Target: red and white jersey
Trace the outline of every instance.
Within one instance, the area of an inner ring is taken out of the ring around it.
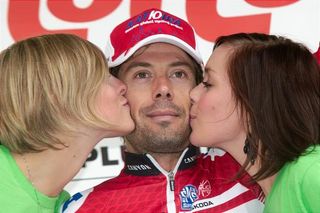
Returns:
[[[232,181],[232,179],[239,170],[241,166],[227,153],[218,149],[212,149],[206,154],[197,155],[197,150],[193,147],[189,147],[182,154],[175,168],[170,172],[164,171],[150,154],[142,155],[129,153],[125,153],[125,166],[119,176],[104,182],[91,189],[76,194],[62,206],[62,213],[73,212],[88,212],[92,213],[105,212],[120,213],[124,212],[129,213],[136,213],[138,212],[147,213],[206,212],[249,212],[256,213],[263,212],[264,202],[264,196],[262,191],[258,184],[249,183],[250,177],[247,173],[239,179]]]

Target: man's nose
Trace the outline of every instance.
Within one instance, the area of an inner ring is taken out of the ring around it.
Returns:
[[[172,82],[167,77],[163,76],[162,77],[158,77],[154,82],[153,97],[154,100],[164,99],[171,100],[173,99]]]

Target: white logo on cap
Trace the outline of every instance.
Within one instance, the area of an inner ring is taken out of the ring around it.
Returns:
[[[153,10],[152,12],[151,10],[148,20],[153,19],[158,19],[162,17],[162,15],[161,11],[157,11]]]

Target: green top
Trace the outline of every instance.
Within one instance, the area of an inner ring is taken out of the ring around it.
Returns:
[[[267,196],[265,206],[264,213],[320,213],[320,147],[318,144],[317,146],[308,148],[305,155],[300,156],[297,160],[286,164],[279,172],[272,187],[270,194]]]
[[[36,189],[29,181],[24,175],[16,163],[9,150],[4,146],[0,144],[0,206],[1,212],[20,213],[30,213],[28,212],[37,213],[48,213],[57,212],[60,205],[70,197],[70,196],[66,191],[62,191],[59,196],[55,197],[49,197],[43,194]]]

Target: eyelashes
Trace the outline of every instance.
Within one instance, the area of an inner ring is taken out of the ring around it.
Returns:
[[[212,86],[210,83],[203,81],[202,83],[205,88],[208,88]]]

